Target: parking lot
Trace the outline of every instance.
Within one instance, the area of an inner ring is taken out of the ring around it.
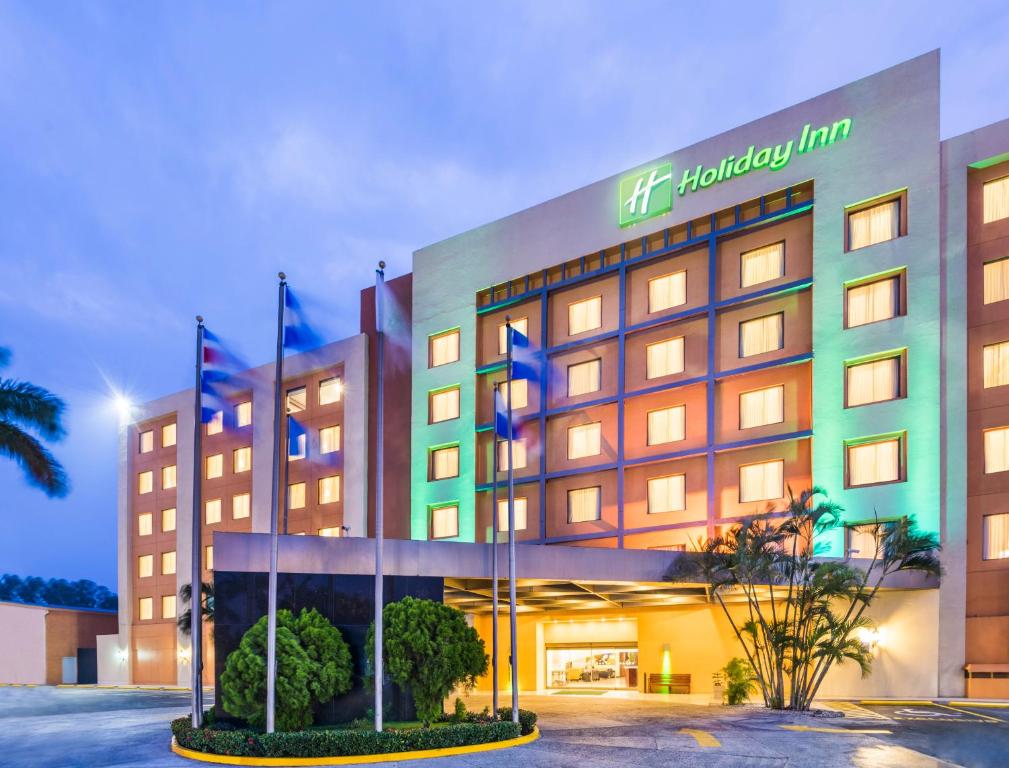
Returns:
[[[543,738],[518,749],[387,765],[435,768],[503,768],[507,766],[591,768],[674,766],[714,768],[778,766],[884,768],[938,768],[948,766],[1004,766],[1009,749],[1009,709],[923,702],[846,702],[833,704],[845,717],[825,718],[770,712],[758,707],[711,707],[674,703],[661,697],[630,699],[605,694],[596,696],[524,695],[521,705],[539,712]],[[0,688],[0,762],[5,768],[185,766],[192,763],[169,753],[168,721],[187,712],[188,694],[184,691],[41,688]],[[488,702],[486,696],[471,696],[469,708],[482,709]]]

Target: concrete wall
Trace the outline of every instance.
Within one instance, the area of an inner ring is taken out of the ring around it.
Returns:
[[[130,658],[129,647],[121,644],[119,634],[96,636],[97,658],[97,681],[99,685],[112,685],[127,684],[131,682]]]
[[[46,662],[45,609],[33,606],[27,606],[0,602],[0,627],[4,628],[0,634],[0,682],[42,684],[46,684]]]

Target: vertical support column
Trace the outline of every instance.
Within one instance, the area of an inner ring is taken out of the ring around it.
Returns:
[[[616,462],[617,484],[617,547],[624,548],[624,511],[625,483],[624,472],[625,450],[624,442],[625,432],[625,370],[626,306],[626,263],[622,257],[618,275],[619,307],[618,312],[617,413],[617,453]],[[642,237],[642,252],[644,253],[646,239]]]
[[[549,346],[549,291],[546,285],[546,272],[544,271],[544,283],[540,298],[541,304],[541,330],[540,347],[542,351],[541,372],[539,385],[540,401],[540,408],[538,421],[540,446],[538,491],[539,495],[539,534],[541,541],[545,540],[547,535],[546,522],[547,502],[546,485],[546,414],[547,408],[549,363],[546,350]],[[496,437],[495,439],[495,461],[496,459]]]
[[[715,523],[715,404],[715,385],[717,316],[715,307],[717,300],[717,240],[715,234],[715,218],[712,213],[708,241],[708,296],[707,319],[707,359],[706,382],[706,490],[707,516],[707,537],[713,536]]]

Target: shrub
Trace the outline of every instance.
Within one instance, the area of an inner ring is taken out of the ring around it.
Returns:
[[[487,673],[488,661],[483,641],[475,630],[466,623],[465,615],[459,610],[435,601],[406,597],[383,608],[385,667],[391,679],[411,691],[418,718],[427,726],[442,715],[444,699],[458,686],[471,687],[479,676]],[[374,625],[369,631],[367,645],[369,657],[374,662]]]
[[[465,703],[461,698],[457,697],[454,704],[454,712],[450,717],[451,722],[463,722],[467,721],[468,713]]]
[[[537,716],[535,712],[519,708],[519,723],[522,735],[529,735],[534,729],[537,722]],[[512,718],[512,707],[504,707],[498,709],[498,719],[510,722]]]
[[[314,609],[310,611],[303,609],[296,618],[289,610],[278,610],[276,637],[277,661],[275,724],[280,731],[296,730],[312,724],[315,708],[350,689],[352,681],[350,651],[338,629]],[[262,617],[243,637],[238,648],[228,656],[225,670],[221,677],[222,706],[227,712],[257,728],[265,727],[267,631],[267,617]]]
[[[728,705],[736,705],[744,703],[750,696],[758,690],[755,676],[752,668],[746,660],[735,656],[722,670],[726,680],[725,694]]]

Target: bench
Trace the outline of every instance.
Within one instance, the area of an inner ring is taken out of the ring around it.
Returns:
[[[647,677],[647,683],[646,692],[655,693],[686,694],[690,694],[690,688],[691,674],[679,674],[649,673]]]

